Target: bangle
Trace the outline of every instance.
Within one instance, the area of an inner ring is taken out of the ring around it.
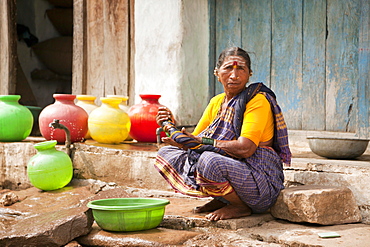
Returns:
[[[215,138],[214,140],[213,147],[216,147],[216,144],[217,140]]]
[[[210,145],[214,145],[215,140],[211,138],[203,137],[202,138],[202,144]]]

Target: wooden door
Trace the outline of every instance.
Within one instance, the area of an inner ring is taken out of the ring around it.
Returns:
[[[239,46],[250,52],[254,74],[250,81],[262,81],[273,89],[278,97],[278,101],[283,110],[289,129],[304,130],[319,130],[353,132],[358,132],[362,128],[361,136],[366,136],[369,128],[369,75],[369,2],[365,0],[317,0],[313,1],[293,0],[281,0],[277,1],[265,0],[215,0],[210,2],[211,34],[214,50],[210,49],[211,55],[211,60],[216,61],[216,56],[225,48],[231,46]],[[222,91],[222,86],[216,81],[211,81],[211,96]]]

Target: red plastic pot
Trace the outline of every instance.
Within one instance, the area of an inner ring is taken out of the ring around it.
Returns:
[[[139,94],[142,100],[141,102],[130,107],[128,114],[130,118],[131,123],[130,136],[139,142],[150,142],[154,143],[157,142],[156,129],[160,127],[156,121],[156,116],[158,112],[158,107],[165,107],[162,105],[158,101],[161,95],[144,94]],[[163,137],[166,135],[162,131],[161,136]]]
[[[47,140],[57,140],[58,143],[64,143],[66,140],[66,135],[64,130],[60,129],[55,129],[48,125],[53,122],[54,119],[58,119],[60,124],[62,124],[68,128],[70,132],[71,138],[71,142],[77,142],[82,141],[88,130],[88,115],[86,111],[82,108],[74,104],[74,100],[76,97],[76,95],[66,94],[54,94],[55,102],[42,110],[39,116],[39,123],[40,131],[43,137]]]

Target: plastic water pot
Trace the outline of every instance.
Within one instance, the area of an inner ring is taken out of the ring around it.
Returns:
[[[61,151],[56,150],[55,146],[57,143],[56,139],[35,144],[34,147],[37,149],[38,153],[30,159],[27,165],[27,174],[30,181],[33,186],[42,190],[54,190],[62,188],[68,184],[71,180],[73,176],[73,169],[72,162],[69,156],[65,153]]]
[[[6,141],[4,142],[15,141],[20,141],[24,139],[29,136],[32,130],[33,124],[33,117],[31,111],[24,106],[19,104],[18,102],[21,97],[20,95],[0,95],[0,141]]]

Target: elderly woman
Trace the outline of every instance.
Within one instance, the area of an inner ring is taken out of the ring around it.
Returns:
[[[183,129],[179,131],[174,126],[172,114],[167,108],[160,108],[156,118],[157,122],[171,136],[162,138],[163,142],[167,144],[158,151],[155,166],[176,191],[192,196],[205,197],[215,198],[204,205],[194,209],[195,213],[211,212],[205,217],[213,221],[249,216],[253,213],[266,212],[274,203],[279,193],[284,187],[283,163],[289,165],[291,156],[288,144],[287,128],[283,116],[272,91],[261,83],[254,83],[246,87],[252,74],[250,57],[246,51],[236,46],[223,51],[220,55],[214,72],[224,89],[224,93],[215,96],[210,101],[194,131],[190,134]]]

